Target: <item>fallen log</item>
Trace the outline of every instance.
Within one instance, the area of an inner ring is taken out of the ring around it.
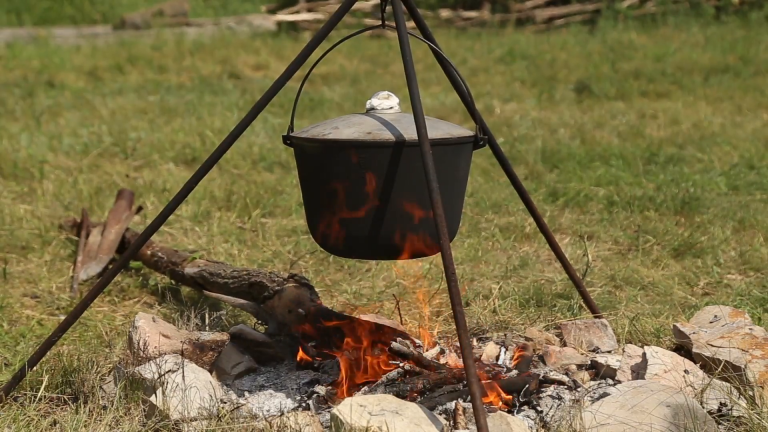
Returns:
[[[578,15],[601,10],[603,7],[603,3],[592,3],[590,4],[576,4],[561,6],[539,9],[535,10],[533,15],[536,23],[543,23],[550,20],[574,15]]]
[[[552,1],[553,0],[530,0],[522,3],[511,2],[510,6],[509,8],[511,12],[523,12],[543,6]]]
[[[542,24],[533,25],[528,28],[527,31],[534,32],[545,31],[550,30],[570,24],[593,21],[598,19],[599,15],[594,13],[586,13],[584,14],[571,16],[555,20]]]
[[[208,296],[245,311],[267,326],[267,334],[291,333],[290,329],[304,322],[302,312],[321,305],[318,293],[307,279],[297,274],[284,275],[274,272],[257,269],[234,267],[222,262],[197,258],[188,253],[164,246],[150,240],[138,253],[136,259],[146,267],[164,275],[173,281],[201,292]],[[137,231],[127,228],[123,234],[117,252],[124,252],[139,235]],[[76,232],[80,222],[73,217],[62,222],[62,228],[71,233]],[[102,224],[91,221],[90,226],[94,233],[104,228]]]
[[[155,27],[184,26],[189,18],[190,5],[188,0],[170,0],[163,3],[131,13],[122,15],[120,19],[113,27],[117,30],[143,30]]]

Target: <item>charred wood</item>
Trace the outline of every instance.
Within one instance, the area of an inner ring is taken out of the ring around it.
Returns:
[[[463,369],[450,369],[444,371],[427,373],[404,379],[385,386],[384,392],[402,399],[413,401],[424,395],[444,386],[453,385],[464,382],[465,378]]]
[[[530,396],[539,388],[540,382],[539,383],[540,375],[528,373],[514,377],[510,377],[492,381],[506,394],[514,397],[518,400],[523,401],[530,399]],[[424,398],[419,401],[421,405],[430,410],[433,410],[439,406],[459,399],[468,398],[470,395],[468,388],[446,393],[436,393]]]
[[[421,353],[415,350],[409,348],[397,342],[392,342],[389,348],[389,352],[406,361],[410,361],[417,366],[428,371],[432,372],[448,370],[449,368],[446,366],[433,360],[430,360]]]

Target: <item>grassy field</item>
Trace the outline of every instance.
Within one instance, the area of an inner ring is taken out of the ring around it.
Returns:
[[[4,0],[0,5],[0,27],[31,25],[38,26],[61,25],[111,24],[117,21],[122,14],[134,12],[161,3],[155,0],[36,0],[31,2],[26,0]],[[203,17],[226,16],[261,12],[261,6],[270,3],[264,0],[189,0],[191,17]]]
[[[689,23],[645,28],[601,28],[593,35],[580,28],[541,36],[498,30],[437,33],[440,40],[468,80],[484,114],[575,266],[582,271],[591,260],[585,282],[611,321],[621,342],[671,346],[670,325],[705,305],[723,303],[746,309],[757,323],[768,324],[768,104],[768,31],[765,26],[736,23],[699,25]],[[75,241],[57,230],[58,221],[88,207],[93,218],[103,218],[119,187],[133,188],[146,210],[133,225],[140,228],[157,212],[272,81],[306,40],[305,35],[241,36],[223,34],[211,40],[162,39],[151,43],[134,41],[92,46],[14,45],[0,47],[0,378],[3,382],[73,306],[68,286]],[[297,83],[290,84],[156,237],[162,242],[232,264],[303,273],[318,287],[325,304],[350,313],[377,312],[394,318],[392,293],[402,298],[410,329],[423,320],[418,295],[435,292],[430,306],[430,328],[451,335],[450,313],[439,257],[400,263],[347,261],[329,256],[313,243],[306,229],[292,153],[280,143]],[[470,324],[475,332],[512,331],[586,315],[579,299],[487,149],[475,155],[461,232],[453,244]],[[198,320],[217,307],[149,272],[138,270],[120,276],[20,389],[23,403],[2,408],[0,430],[139,430],[139,408],[134,402],[105,408],[97,402],[96,377],[103,376],[123,353],[127,324],[138,311],[155,312],[177,322]],[[298,127],[361,109],[372,93],[386,88],[408,100],[395,40],[359,38],[339,49],[312,75],[298,112]],[[426,114],[468,126],[470,120],[427,51],[415,46]],[[225,329],[248,318],[227,310],[210,326]]]

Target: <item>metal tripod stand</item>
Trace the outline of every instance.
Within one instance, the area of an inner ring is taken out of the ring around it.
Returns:
[[[456,271],[426,125],[409,38],[413,36],[427,44],[462,102],[485,136],[493,154],[592,315],[598,319],[603,316],[542,217],[487,124],[476,108],[470,93],[458,72],[442,51],[426,22],[412,0],[382,0],[381,10],[382,22],[381,26],[397,32],[404,70],[435,221],[452,310],[460,345],[478,431],[487,432],[488,428],[482,399],[484,390],[477,374]],[[289,81],[304,65],[353,7],[357,0],[344,0],[338,8],[243,118],[223,140],[130,246],[100,278],[73,309],[1,389],[0,402],[5,401],[12,392],[76,322],[105,289],[127,266],[145,244],[166,222]],[[388,1],[391,3],[395,26],[387,25],[383,18]],[[422,36],[408,32],[405,19],[406,10]]]

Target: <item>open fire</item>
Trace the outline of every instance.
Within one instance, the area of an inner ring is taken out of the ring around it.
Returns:
[[[396,329],[380,324],[351,317],[321,319],[318,323],[301,325],[299,331],[304,342],[297,355],[297,361],[300,366],[310,368],[321,362],[337,360],[340,370],[339,377],[333,385],[335,399],[342,399],[353,395],[366,386],[380,382],[386,374],[407,365],[418,372],[430,375],[425,380],[434,379],[440,381],[460,377],[453,385],[465,382],[461,365],[451,365],[440,363],[439,355],[433,360],[423,360],[423,354],[417,353],[416,358],[408,359],[392,351],[391,346],[394,341],[416,342],[406,334]],[[483,382],[486,394],[482,401],[488,405],[501,408],[513,406],[514,396],[509,394],[498,383],[508,377],[498,365],[488,365],[476,360],[478,371]],[[411,400],[418,399],[428,384],[424,383],[408,390],[403,396]],[[408,378],[405,374],[399,378],[404,382]],[[429,372],[425,367],[435,369]]]
[[[298,331],[305,343],[299,350],[296,362],[307,367],[317,361],[326,361],[332,359],[339,359],[340,375],[334,386],[337,397],[341,399],[352,395],[365,384],[378,381],[384,374],[397,368],[399,363],[398,359],[388,351],[391,341],[408,336],[404,333],[392,328],[377,323],[344,316],[328,318],[320,318],[318,323],[309,322],[300,326]]]
[[[390,384],[401,397],[410,400],[419,400],[430,392],[432,387],[465,386],[465,381],[462,360],[455,352],[440,347],[429,330],[430,308],[430,297],[420,271],[416,272],[420,276],[407,275],[402,270],[397,273],[409,287],[416,288],[417,307],[421,316],[418,327],[420,341],[414,339],[404,332],[389,326],[340,314],[322,307],[310,314],[306,322],[297,328],[297,332],[301,338],[301,345],[296,360],[301,368],[316,368],[324,362],[338,361],[339,376],[332,386],[335,399],[343,399],[384,382],[391,376],[396,376]],[[486,405],[501,408],[510,408],[514,406],[514,392],[500,384],[508,377],[507,368],[498,364],[485,364],[476,358],[475,362],[485,390],[483,401]],[[513,371],[523,358],[523,350],[517,349],[510,367]],[[420,270],[420,263],[408,262],[403,266],[417,266]],[[429,359],[422,354],[435,347]],[[403,372],[395,375],[389,373],[394,371]],[[393,351],[393,345],[399,348]]]

